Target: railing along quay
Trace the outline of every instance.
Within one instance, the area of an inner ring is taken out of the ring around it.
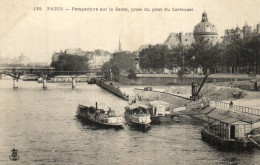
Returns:
[[[233,110],[238,111],[249,114],[254,115],[260,116],[260,110],[258,109],[247,107],[236,105],[231,105],[228,103],[217,101],[215,101],[215,106],[221,107]]]

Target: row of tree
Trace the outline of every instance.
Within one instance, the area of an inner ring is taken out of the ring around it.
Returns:
[[[54,67],[56,71],[87,71],[89,70],[89,66],[88,63],[89,59],[85,56],[80,56],[67,54],[65,50],[64,52],[61,52],[59,56],[57,61],[52,61],[51,66],[52,67]]]
[[[119,75],[120,72],[132,73],[133,74],[135,66],[135,57],[133,53],[127,52],[115,52],[117,53],[113,53],[113,56],[108,62],[104,63],[101,69],[102,72],[107,74],[105,75],[108,76],[110,72],[116,75]],[[132,76],[131,74],[130,76]]]
[[[260,35],[256,36],[248,36],[242,39],[236,36],[225,42],[219,43],[214,45],[210,42],[205,40],[201,40],[197,42],[192,43],[189,47],[181,45],[178,45],[172,49],[170,49],[164,45],[160,45],[150,46],[139,53],[139,63],[141,68],[145,70],[163,68],[173,69],[173,67],[190,68],[195,68],[202,67],[204,73],[208,70],[214,73],[217,72],[226,72],[230,71],[235,68],[241,72],[245,72],[256,71],[259,63],[260,49]]]

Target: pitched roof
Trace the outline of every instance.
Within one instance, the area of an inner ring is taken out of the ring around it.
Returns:
[[[152,106],[161,105],[165,106],[169,106],[169,103],[162,101],[154,100],[156,101],[151,101],[149,102]]]
[[[248,123],[255,123],[260,121],[260,117],[259,116],[255,116],[243,113],[231,111],[228,111],[217,108],[212,111],[206,114],[207,117],[217,120],[227,123],[233,123],[238,121],[242,121]]]
[[[150,107],[150,106],[142,104],[134,103],[136,104],[132,104],[128,106],[130,110],[131,109],[135,109],[139,108],[139,107],[147,109],[152,107]]]

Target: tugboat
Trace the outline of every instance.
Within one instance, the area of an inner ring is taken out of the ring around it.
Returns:
[[[132,126],[138,129],[139,129],[144,132],[150,127],[151,121],[150,117],[151,117],[149,113],[149,108],[148,106],[135,103],[135,104],[130,105],[126,107],[125,108],[125,118],[128,123]]]
[[[114,110],[111,110],[111,108],[108,109],[110,110],[98,109],[96,102],[96,107],[90,106],[90,107],[83,105],[78,105],[77,112],[77,117],[80,118],[81,118],[96,125],[102,126],[103,127],[122,128],[123,126],[123,122],[122,117],[116,115]]]

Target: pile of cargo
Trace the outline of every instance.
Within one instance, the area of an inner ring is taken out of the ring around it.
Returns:
[[[212,100],[217,100],[219,101],[224,100],[228,100],[238,98],[244,97],[245,95],[245,94],[241,89],[232,87],[218,86],[216,86],[212,84],[206,84],[202,89],[200,93],[201,96],[210,98]]]

